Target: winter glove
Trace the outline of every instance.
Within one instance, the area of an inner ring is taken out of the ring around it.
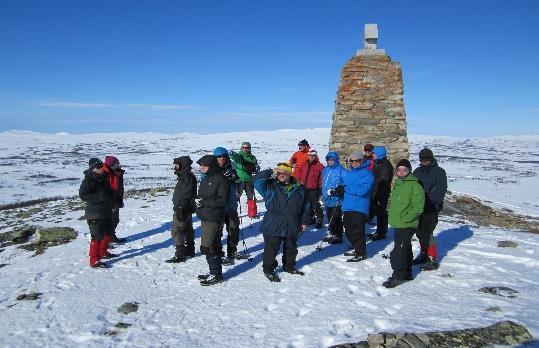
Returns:
[[[197,208],[201,208],[202,206],[202,198],[197,198],[195,199],[195,203],[197,207]]]
[[[273,172],[270,177],[270,179],[276,179],[277,177],[277,172]]]
[[[237,153],[235,151],[231,150],[228,151],[230,152],[228,152],[231,157],[235,156]]]
[[[327,195],[330,196],[334,195],[334,190],[332,189],[328,189],[327,191]]]
[[[259,164],[256,164],[255,169],[255,173],[261,172],[260,171],[261,169]]]
[[[335,196],[340,197],[344,197],[344,187],[342,186],[337,186],[336,188],[331,191],[333,191],[332,195]]]

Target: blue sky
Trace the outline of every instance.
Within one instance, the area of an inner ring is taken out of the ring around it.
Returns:
[[[338,0],[330,1],[158,1],[54,1],[0,0],[0,130],[20,129],[51,133],[63,131],[74,133],[136,131],[212,133],[222,131],[318,127],[330,127],[340,72],[343,66],[362,45],[364,23],[377,23],[379,27],[379,46],[403,66],[405,98],[409,134],[476,136],[511,134],[539,134],[539,1],[351,1]]]

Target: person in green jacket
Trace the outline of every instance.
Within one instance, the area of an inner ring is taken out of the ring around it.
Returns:
[[[419,225],[419,217],[423,212],[425,200],[425,196],[424,191],[418,180],[411,172],[412,168],[410,162],[406,159],[402,159],[397,163],[396,170],[397,179],[390,195],[389,224],[394,228],[394,247],[390,254],[390,261],[393,273],[382,285],[387,288],[393,288],[413,279],[412,274],[412,264],[413,256],[411,238],[416,233]]]
[[[243,142],[239,153],[232,151],[229,152],[231,158],[235,165],[236,173],[238,174],[240,182],[238,193],[238,200],[245,190],[247,197],[247,216],[253,219],[258,219],[254,188],[251,182],[251,175],[259,171],[259,168],[256,157],[251,152],[251,144],[248,142]]]

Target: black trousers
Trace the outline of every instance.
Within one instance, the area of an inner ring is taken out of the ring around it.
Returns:
[[[343,226],[341,206],[335,207],[328,207],[326,213],[327,211],[327,219],[329,223],[328,230],[331,234],[337,237],[342,238],[343,234]]]
[[[390,254],[390,261],[393,272],[392,277],[396,279],[406,280],[406,279],[410,280],[412,277],[412,262],[413,258],[411,237],[418,231],[414,228],[394,228],[394,247]]]
[[[264,235],[263,269],[264,273],[272,273],[277,268],[278,264],[276,257],[279,251],[282,242],[283,245],[283,251],[282,260],[284,271],[290,271],[295,270],[297,252],[297,240],[294,238],[290,238]]]
[[[175,212],[173,215],[173,221],[171,231],[171,235],[174,241],[176,246],[190,246],[194,245],[194,233],[191,214],[187,214],[183,216],[178,216]]]
[[[366,245],[365,230],[365,226],[367,215],[363,213],[357,212],[348,211],[344,213],[344,226],[346,234],[348,239],[352,245],[357,255],[366,256]]]
[[[248,200],[252,200],[255,199],[255,194],[253,185],[250,181],[244,182],[242,181],[239,186],[238,193],[238,195],[240,198],[244,190],[246,192],[247,198]]]
[[[225,225],[227,233],[227,255],[230,257],[234,255],[237,251],[237,246],[239,242],[240,228],[240,224],[239,217],[237,212],[233,211],[234,212],[225,213],[224,221],[221,226],[221,231],[223,227],[222,225]],[[224,256],[223,252],[220,254]]]
[[[316,222],[323,222],[323,218],[324,216],[323,211],[320,204],[321,190],[322,189],[306,189],[308,199],[310,204],[311,210],[311,215],[312,217],[316,217]]]
[[[417,233],[417,236],[419,240],[420,246],[422,251],[426,251],[430,246],[436,246],[436,242],[433,233],[438,222],[438,212],[424,212],[420,217],[419,225]]]
[[[389,196],[384,196],[379,198],[377,197],[371,199],[370,206],[368,221],[371,221],[375,215],[377,218],[377,228],[376,232],[382,236],[384,236],[387,234],[388,226],[388,214],[387,210],[388,200]]]
[[[99,241],[103,240],[105,235],[111,235],[111,231],[112,225],[111,219],[88,219],[87,221],[92,240],[96,240]]]
[[[210,274],[216,276],[222,276],[221,247],[222,225],[218,222],[211,222],[202,220],[201,223],[202,234],[201,239],[201,253],[205,255],[208,265]]]

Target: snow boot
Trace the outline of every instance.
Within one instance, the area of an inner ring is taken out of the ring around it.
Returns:
[[[197,278],[200,282],[200,280],[204,280],[208,279],[211,275],[209,273],[207,274],[201,274],[197,276]]]
[[[100,261],[100,242],[102,241],[95,240],[91,240],[89,248],[90,264],[91,267],[95,267],[93,266]]]
[[[425,264],[428,261],[428,257],[426,253],[422,251],[414,260],[413,258],[412,264],[417,265],[421,264]]]
[[[109,259],[114,258],[119,256],[118,254],[114,254],[107,251],[102,257],[104,259]]]
[[[107,264],[100,261],[97,262],[93,265],[90,267],[95,268],[110,268],[110,265]]]
[[[281,280],[277,273],[275,271],[271,273],[267,273],[265,272],[264,274],[268,280],[270,280],[272,282],[280,282]]]
[[[423,271],[429,271],[438,269],[439,265],[437,259],[430,256],[428,256],[428,260],[427,261],[422,268]]]
[[[218,276],[210,275],[209,277],[205,279],[200,281],[200,284],[203,286],[209,286],[217,284],[223,282],[224,280],[223,276]]]
[[[106,233],[103,239],[100,243],[99,248],[99,257],[101,258],[105,256],[107,252],[108,248],[111,238],[111,236],[107,234]]]
[[[114,233],[111,237],[110,243],[121,244],[127,242],[127,238],[118,238],[115,233]]]
[[[343,254],[345,256],[356,256],[356,254],[355,250],[351,249],[353,250],[348,251]]]
[[[359,262],[367,259],[367,257],[363,255],[356,255],[352,258],[347,260],[346,262]]]
[[[186,257],[195,257],[195,246],[194,242],[190,243],[186,243],[185,247],[185,251],[184,253]]]
[[[223,257],[221,263],[224,266],[230,266],[235,264],[235,259],[234,257],[229,255],[228,257]]]
[[[289,273],[294,275],[298,275],[303,276],[306,274],[304,272],[296,270],[297,269],[292,269],[290,270],[284,270],[284,272]]]
[[[323,238],[323,242],[330,242],[334,237],[334,235],[330,234],[329,234]]]
[[[390,277],[381,285],[385,287],[386,288],[393,288],[398,286],[409,281],[409,279],[399,279],[391,277]]]
[[[256,201],[254,200],[247,200],[247,204],[248,212],[247,214],[249,218],[256,219],[258,219],[259,218],[257,214],[257,208]]]
[[[167,263],[177,263],[186,262],[185,251],[185,247],[182,245],[177,245],[176,248],[175,256],[165,261]]]

